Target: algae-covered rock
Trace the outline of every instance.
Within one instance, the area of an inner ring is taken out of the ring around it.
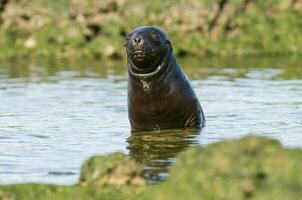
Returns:
[[[166,183],[155,187],[145,193],[142,199],[150,199],[163,200],[176,199],[180,200],[184,199],[197,200],[222,199],[226,200],[249,199],[275,199],[301,199],[302,195],[302,150],[291,150],[282,148],[278,141],[257,136],[243,138],[237,141],[230,141],[220,142],[203,148],[199,147],[191,148],[187,151],[180,154],[171,171],[171,175]]]
[[[81,170],[80,182],[83,184],[88,183],[88,184],[103,185],[107,184],[114,185],[122,185],[129,184],[144,185],[145,181],[142,177],[143,168],[128,156],[122,153],[115,153],[105,156],[96,156],[91,158],[84,163]]]
[[[15,199],[13,195],[11,193],[3,192],[0,190],[0,200],[14,200]]]
[[[101,188],[93,185],[85,186],[74,185],[72,186],[58,186],[54,185],[34,184],[20,184],[16,185],[0,186],[0,200],[93,200],[129,200],[133,199],[145,188],[138,186],[118,186],[120,187],[112,186],[105,186]]]
[[[37,184],[23,184],[3,186],[0,187],[0,200],[34,200],[38,199],[73,200],[93,199],[112,200],[137,199],[146,200],[237,200],[245,199],[258,200],[297,200],[302,198],[302,150],[287,149],[283,148],[278,141],[262,137],[250,136],[239,140],[225,141],[210,145],[206,147],[191,147],[187,150],[179,155],[174,163],[170,172],[170,176],[166,182],[153,186],[139,186],[125,183],[133,183],[134,177],[140,177],[142,172],[140,167],[129,157],[121,153],[114,153],[106,156],[98,157],[94,157],[85,162],[82,168],[81,175],[80,184],[69,186],[61,186]]]
[[[114,153],[104,156],[96,156],[91,158],[84,163],[82,168],[80,182],[79,184],[68,186],[45,184],[20,184],[0,186],[0,200],[76,200],[96,199],[105,200],[116,200],[135,199],[145,188],[145,181],[141,176],[142,172],[142,168],[134,161],[123,153]]]
[[[121,58],[125,53],[123,46],[126,34],[134,28],[144,25],[151,25],[158,26],[167,32],[172,43],[175,53],[180,56],[190,55],[197,56],[203,56],[211,54],[228,55],[234,55],[268,53],[301,53],[302,49],[301,29],[302,5],[301,0],[268,0],[264,1],[254,0],[218,0],[214,1],[206,0],[191,0],[185,1],[163,0],[143,1],[133,0],[129,1],[121,0],[62,0],[58,1],[48,0],[0,0],[0,56],[35,55],[53,55],[61,57],[82,56],[94,58]],[[31,49],[24,45],[29,37],[35,38],[36,44]],[[105,46],[110,46],[109,51]]]

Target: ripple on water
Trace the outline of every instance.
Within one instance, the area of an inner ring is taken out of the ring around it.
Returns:
[[[278,139],[285,145],[291,147],[302,147],[302,98],[302,79],[283,79],[279,77],[284,73],[289,74],[288,69],[256,68],[232,68],[228,66],[224,68],[204,68],[201,72],[205,74],[198,78],[194,75],[193,86],[206,114],[207,122],[206,128],[200,133],[177,130],[162,132],[158,134],[151,133],[131,134],[127,116],[127,79],[125,68],[122,73],[112,74],[98,74],[91,69],[86,72],[76,68],[72,71],[60,71],[42,76],[11,76],[7,70],[0,70],[0,77],[0,183],[39,182],[47,182],[63,184],[71,184],[77,182],[79,175],[79,169],[84,160],[93,155],[102,155],[116,151],[123,151],[145,165],[145,176],[153,183],[164,179],[168,176],[167,172],[176,155],[187,147],[198,144],[205,145],[222,140],[241,137],[250,133],[269,136]],[[39,70],[40,74],[47,73],[47,70]]]

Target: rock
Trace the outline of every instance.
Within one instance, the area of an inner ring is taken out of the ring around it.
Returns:
[[[106,156],[96,156],[91,158],[84,163],[81,170],[80,182],[83,186],[83,184],[92,184],[100,186],[101,185],[125,185],[130,184],[139,185],[143,185],[147,182],[142,177],[143,168],[139,165],[133,160],[129,157],[122,153],[114,153]]]
[[[0,189],[0,200],[15,200],[15,199],[12,194],[4,192],[3,193]]]
[[[203,200],[214,199],[234,200],[249,199],[272,199],[276,200],[291,199],[300,199],[302,195],[302,167],[302,151],[298,150],[284,149],[278,141],[261,137],[252,136],[234,141],[225,141],[210,145],[207,147],[198,147],[192,148],[180,154],[172,168],[170,176],[166,182],[149,190],[144,194],[143,199],[172,200],[177,199]]]
[[[190,147],[179,155],[176,160],[171,169],[171,174],[167,181],[153,186],[140,186],[145,184],[145,180],[141,178],[142,168],[128,156],[121,153],[113,153],[106,156],[95,156],[85,162],[82,168],[81,173],[80,184],[69,186],[61,186],[38,184],[20,184],[16,185],[0,186],[0,200],[9,200],[20,199],[24,200],[41,199],[53,199],[57,200],[74,199],[108,199],[121,200],[125,199],[142,200],[211,200],[241,200],[245,199],[254,200],[265,200],[269,199],[280,200],[295,200],[301,199],[302,193],[302,150],[288,149],[282,147],[278,141],[262,137],[250,136],[237,140],[219,142],[205,147]]]
[[[114,46],[110,45],[106,45],[104,51],[104,55],[108,57],[108,58],[117,59],[121,57],[121,54]]]
[[[36,41],[33,37],[29,37],[25,42],[24,44],[25,46],[26,47],[30,49],[34,48],[35,46],[36,48]]]

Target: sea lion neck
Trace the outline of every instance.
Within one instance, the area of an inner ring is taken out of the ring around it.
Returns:
[[[128,62],[128,72],[131,77],[135,79],[153,79],[160,76],[162,74],[167,70],[168,70],[170,63],[174,56],[172,51],[173,51],[171,47],[170,47],[167,54],[157,66],[154,66],[155,71],[154,69],[152,72],[148,73],[139,73],[135,71],[136,67],[129,57],[127,60]]]

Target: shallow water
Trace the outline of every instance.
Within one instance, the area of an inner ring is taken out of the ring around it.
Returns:
[[[188,75],[204,110],[207,120],[207,126],[200,133],[192,130],[177,130],[149,133],[131,134],[127,116],[127,74],[124,62],[108,62],[79,60],[69,61],[42,58],[33,60],[5,60],[0,62],[0,184],[27,182],[42,182],[64,184],[72,184],[77,182],[81,163],[92,155],[101,155],[116,151],[123,151],[145,165],[146,175],[152,183],[161,180],[168,176],[167,168],[174,160],[175,155],[190,145],[206,145],[216,141],[233,138],[237,138],[249,134],[259,134],[279,139],[282,144],[289,147],[302,147],[302,59],[295,57],[272,57],[187,59],[180,61],[184,70]]]

